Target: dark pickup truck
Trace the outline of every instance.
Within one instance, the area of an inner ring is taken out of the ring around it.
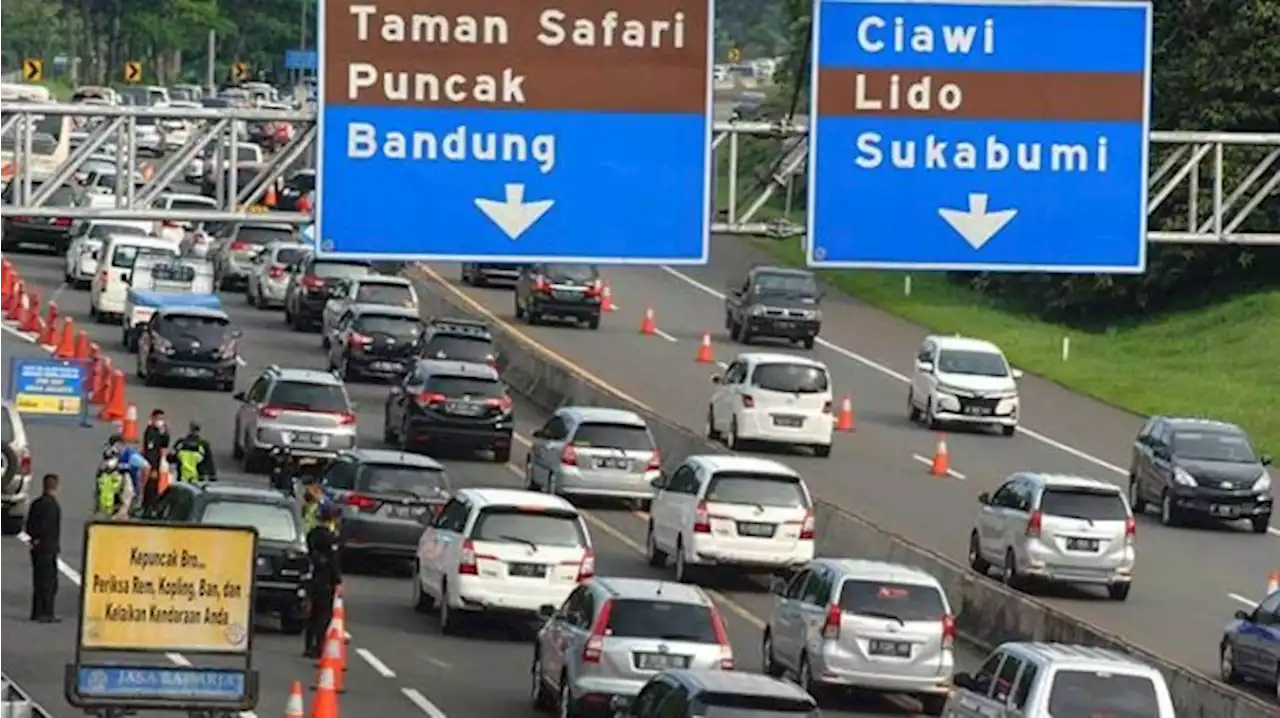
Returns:
[[[812,273],[805,270],[770,266],[752,268],[741,283],[733,283],[726,289],[725,306],[725,326],[735,341],[746,345],[756,338],[772,337],[802,344],[807,350],[812,348],[820,331],[822,318],[819,304],[822,294]]]

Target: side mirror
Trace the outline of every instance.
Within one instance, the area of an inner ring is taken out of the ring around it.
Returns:
[[[1011,375],[1014,380],[1019,380],[1023,378],[1024,374],[1022,370],[1016,368],[1011,370]]]
[[[934,368],[934,364],[930,361],[917,361],[916,364],[917,369],[922,372],[929,373],[933,372]]]
[[[1237,610],[1234,615],[1235,619],[1245,621],[1252,621],[1252,616],[1250,613],[1243,610]]]
[[[952,682],[955,687],[966,689],[971,689],[973,682],[973,678],[971,674],[963,672],[960,672],[953,675]]]
[[[543,604],[538,609],[538,616],[545,621],[553,618],[556,613],[556,607],[551,604]]]
[[[234,400],[242,402],[246,400],[246,395],[244,391],[238,391],[231,396]]]
[[[532,438],[539,439],[543,439],[547,438],[547,433],[542,429],[536,429],[532,434]]]
[[[780,576],[771,576],[769,587],[770,594],[778,595],[781,596],[786,592],[787,582]]]
[[[1260,463],[1264,466],[1268,466],[1272,464],[1273,460],[1272,456],[1268,454],[1262,454],[1260,458]]]
[[[665,475],[659,475],[650,481],[650,484],[654,489],[661,490],[665,489],[667,479]]]
[[[978,495],[978,500],[980,504],[985,505],[989,505],[991,501],[991,495],[987,492],[983,492]]]
[[[1158,459],[1165,461],[1170,461],[1172,457],[1170,450],[1164,446],[1157,446],[1153,448],[1153,455]]]
[[[722,381],[722,376],[718,375],[713,375],[709,378],[711,378],[711,383],[716,384],[720,384]]]

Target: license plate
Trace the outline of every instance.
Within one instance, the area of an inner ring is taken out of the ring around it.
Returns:
[[[608,469],[616,469],[625,470],[629,468],[630,462],[624,458],[605,457],[596,459],[596,464],[597,468]]]
[[[906,658],[910,657],[912,649],[912,644],[903,642],[888,641],[880,640],[872,640],[868,642],[868,653],[873,655]]]
[[[539,578],[545,578],[547,570],[546,564],[522,563],[510,563],[508,566],[508,573],[510,576]]]
[[[420,517],[426,513],[426,507],[420,506],[401,506],[391,505],[389,506],[383,506],[379,513],[384,516],[393,518],[416,519]]]
[[[318,434],[305,432],[295,432],[290,435],[290,443],[300,443],[316,445],[322,445],[324,440],[323,436]]]
[[[969,415],[980,416],[986,416],[992,414],[993,410],[987,407],[975,406],[970,406],[965,408],[965,413]]]
[[[401,364],[397,362],[373,362],[370,367],[375,371],[399,371],[403,368]]]
[[[744,536],[769,538],[773,537],[776,529],[775,525],[766,523],[746,522],[738,522],[738,534]]]
[[[1099,541],[1095,539],[1075,538],[1068,538],[1066,542],[1066,546],[1068,550],[1080,551],[1095,552],[1099,549]]]
[[[688,656],[657,653],[636,653],[635,662],[638,669],[644,670],[661,671],[671,669],[685,669],[689,664],[690,660]]]
[[[774,425],[782,427],[795,428],[799,428],[803,426],[804,422],[804,417],[790,416],[776,415],[772,417]]]
[[[573,301],[581,300],[584,296],[583,292],[571,291],[555,291],[554,296],[556,299]]]
[[[207,377],[211,374],[210,370],[202,368],[192,367],[179,367],[174,370],[175,375],[184,377],[195,378]]]
[[[461,416],[478,416],[483,413],[483,406],[481,405],[469,402],[451,402],[447,404],[447,409],[449,413]]]
[[[1213,505],[1211,508],[1211,515],[1223,517],[1234,517],[1240,515],[1240,509],[1238,506],[1228,505]]]

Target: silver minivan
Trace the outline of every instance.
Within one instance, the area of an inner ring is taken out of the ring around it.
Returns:
[[[566,496],[582,496],[630,500],[646,511],[656,491],[651,482],[661,474],[661,459],[655,442],[643,418],[631,411],[594,407],[565,407],[558,410],[543,427],[534,432],[533,441],[525,463],[526,489]]]
[[[357,416],[342,381],[332,373],[273,365],[262,373],[246,391],[237,392],[233,397],[239,404],[235,417],[232,452],[235,459],[243,461],[244,471],[251,473],[265,467],[271,449],[288,447],[299,464],[319,463],[333,458],[340,452],[355,448],[358,434]]]
[[[544,606],[543,615],[546,621],[537,634],[531,671],[531,696],[535,709],[561,708],[560,715],[579,715],[590,710],[602,713],[618,701],[634,697],[651,677],[670,669],[731,670],[735,666],[725,624],[712,600],[697,586],[648,579],[597,577],[581,582],[561,607]]]
[[[1112,483],[1085,477],[1024,472],[1011,475],[994,494],[979,494],[980,510],[969,540],[968,560],[973,569],[984,576],[992,566],[999,568],[1004,583],[1018,589],[1034,580],[1105,587],[1113,600],[1125,601],[1130,590],[1135,559],[1135,520],[1124,491]]]
[[[762,651],[765,673],[775,677],[796,676],[800,686],[816,697],[828,689],[845,687],[915,695],[928,715],[938,715],[945,703],[955,665],[953,646],[957,635],[952,610],[941,584],[932,576],[916,568],[884,562],[852,559],[817,558],[786,580],[777,577],[773,583],[774,607],[763,635]]]

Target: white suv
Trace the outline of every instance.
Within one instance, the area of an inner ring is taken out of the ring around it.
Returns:
[[[670,555],[674,560],[677,581],[693,582],[697,567],[732,567],[742,572],[784,572],[810,562],[814,555],[814,519],[811,496],[800,474],[779,462],[756,457],[729,455],[691,455],[673,472],[653,481],[657,491],[651,505],[646,544],[648,562],[655,567],[664,567]]]
[[[721,376],[712,377],[716,387],[708,409],[707,434],[711,440],[723,439],[730,450],[743,450],[749,442],[764,442],[811,448],[818,457],[829,457],[833,438],[832,390],[829,371],[823,362],[788,354],[755,352],[739,354]]]
[[[1003,582],[1016,589],[1033,580],[1105,587],[1112,599],[1122,601],[1129,595],[1135,559],[1135,520],[1124,491],[1114,484],[1092,478],[1023,472],[1011,475],[994,494],[981,493],[978,519],[969,539],[968,561],[973,569],[984,576],[993,565],[1001,569]]]
[[[577,509],[563,498],[521,490],[470,488],[458,491],[428,525],[419,541],[413,568],[413,604],[422,614],[437,609],[443,633],[460,633],[464,619],[481,615],[522,619],[537,618],[544,607],[559,608],[580,582],[594,575],[595,562],[589,532]]]
[[[916,355],[908,397],[908,414],[911,421],[922,421],[933,430],[945,424],[961,424],[999,427],[1004,436],[1013,436],[1016,431],[1019,415],[1019,399],[1016,381],[1022,377],[1022,371],[1011,368],[999,347],[987,341],[961,337],[928,336],[924,339]]]
[[[0,517],[3,522],[3,534],[8,535],[20,533],[31,500],[32,482],[32,455],[20,413],[6,400],[2,406],[3,432],[3,456],[0,468],[3,472],[3,513]]]

